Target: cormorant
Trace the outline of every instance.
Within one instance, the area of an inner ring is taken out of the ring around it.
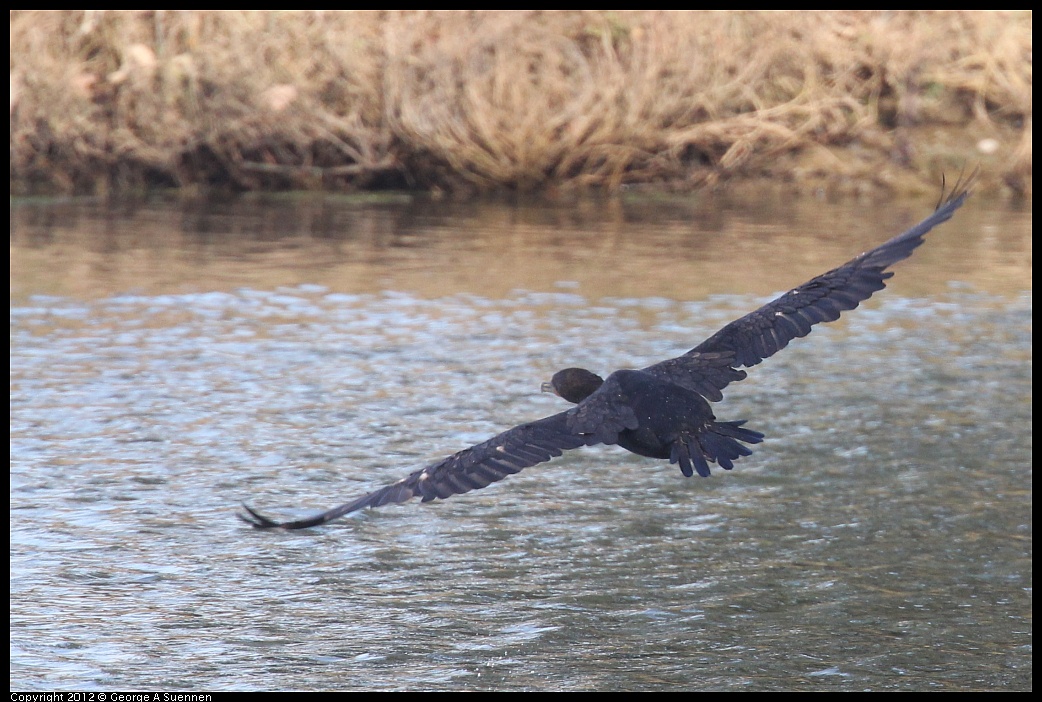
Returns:
[[[564,451],[597,444],[617,445],[641,456],[676,462],[684,476],[710,476],[710,462],[730,471],[737,459],[753,453],[745,444],[759,444],[765,435],[742,426],[746,421],[717,421],[708,401],[721,401],[723,388],[748,376],[744,370],[775,354],[795,338],[806,336],[817,323],[834,321],[882,288],[893,273],[886,268],[910,256],[931,229],[950,219],[967,198],[977,171],[945,197],[944,190],[934,212],[910,229],[846,263],[807,282],[729,324],[687,353],[638,370],[617,370],[604,379],[586,369],[570,368],[559,371],[541,387],[576,405],[563,412],[516,427],[410,474],[406,478],[310,518],[280,522],[267,518],[246,505],[242,519],[257,528],[300,529],[324,524],[362,508],[404,502],[418,495],[425,502],[483,488],[525,468],[551,460]]]

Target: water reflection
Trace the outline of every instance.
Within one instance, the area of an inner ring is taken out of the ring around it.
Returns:
[[[339,293],[375,293],[393,289],[435,298],[465,292],[500,298],[516,289],[546,291],[564,284],[594,301],[607,296],[695,300],[719,293],[767,295],[786,289],[844,261],[923,218],[932,202],[835,204],[804,200],[732,201],[722,196],[702,196],[660,202],[603,200],[551,206],[405,201],[345,204],[336,199],[252,200],[215,205],[166,203],[112,210],[86,202],[47,206],[15,203],[11,217],[12,295],[19,301],[36,292],[88,299],[129,292],[147,293],[233,291],[242,286],[268,290],[278,286],[320,285]],[[933,294],[955,279],[987,293],[1016,294],[1031,287],[1031,214],[973,201],[907,263],[893,284],[904,295]]]
[[[1029,217],[968,206],[967,228],[947,227],[900,269],[890,291],[844,324],[823,327],[758,368],[716,407],[721,418],[748,418],[768,439],[734,472],[685,481],[675,468],[608,448],[588,449],[443,504],[382,509],[306,534],[255,534],[232,517],[241,498],[275,510],[322,508],[524,420],[557,411],[559,400],[538,392],[538,383],[564,364],[610,369],[674,356],[761,301],[760,297],[784,288],[879,241],[872,226],[826,242],[827,233],[863,220],[863,208],[826,207],[824,222],[792,203],[768,217],[698,202],[649,208],[644,219],[617,203],[531,210],[483,204],[455,217],[410,203],[285,205],[180,216],[164,208],[112,213],[77,204],[12,213],[11,400],[11,677],[13,688],[342,689],[1029,689],[1031,682],[1031,307]],[[888,211],[887,234],[918,218],[920,207]],[[811,247],[797,248],[789,230],[809,232]],[[736,246],[751,270],[732,264]]]

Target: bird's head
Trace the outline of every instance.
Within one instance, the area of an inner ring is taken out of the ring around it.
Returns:
[[[585,369],[579,368],[567,368],[554,374],[550,382],[542,383],[541,390],[545,392],[551,392],[570,402],[577,404],[595,392],[604,382],[601,377]]]

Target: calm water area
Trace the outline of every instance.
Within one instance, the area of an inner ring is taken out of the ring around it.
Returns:
[[[433,503],[389,506],[303,532],[258,532],[235,518],[242,501],[276,517],[301,517],[334,506],[520,423],[558,412],[564,401],[538,390],[556,369],[577,365],[600,371],[642,366],[684,353],[729,321],[914,224],[929,212],[937,195],[898,201],[798,198],[768,193],[548,201],[490,200],[460,203],[411,197],[250,197],[231,202],[11,201],[10,540],[11,688],[20,690],[167,691],[242,690],[1030,690],[1032,686],[1032,284],[1031,208],[975,197],[896,270],[887,291],[757,366],[713,408],[720,420],[745,419],[767,439],[731,470],[685,480],[676,467],[605,446],[574,451],[479,491]]]

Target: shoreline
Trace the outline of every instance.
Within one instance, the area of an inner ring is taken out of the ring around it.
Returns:
[[[714,12],[416,12],[16,11],[11,13],[11,195],[81,194],[115,196],[172,188],[189,193],[309,190],[325,191],[416,190],[457,197],[493,192],[613,192],[625,189],[683,192],[769,182],[792,192],[841,194],[926,193],[964,168],[982,167],[980,190],[1007,197],[1031,197],[1031,13],[946,11]]]

